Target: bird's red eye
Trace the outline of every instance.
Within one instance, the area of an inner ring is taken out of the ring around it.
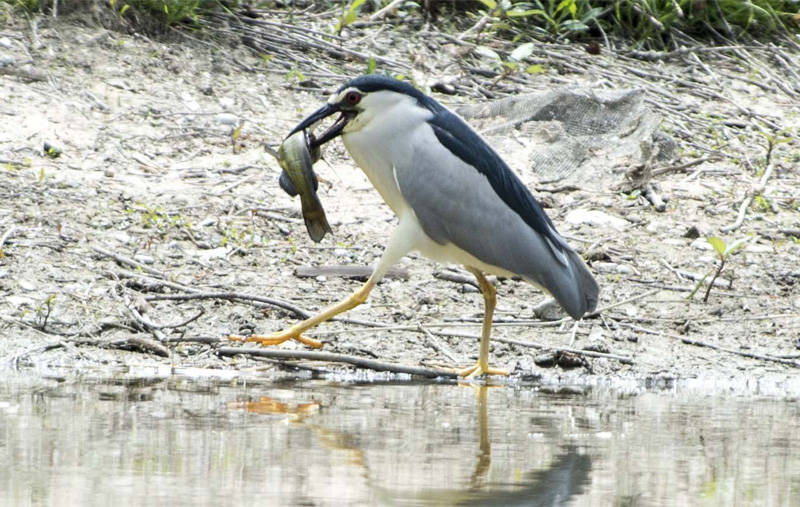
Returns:
[[[353,91],[346,93],[345,99],[348,105],[353,106],[357,105],[360,101],[362,97],[360,93]]]

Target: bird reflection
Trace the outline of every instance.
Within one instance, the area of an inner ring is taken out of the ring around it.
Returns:
[[[478,448],[477,461],[467,487],[456,489],[429,489],[413,493],[393,491],[376,484],[375,477],[370,470],[364,451],[354,443],[360,441],[356,436],[341,432],[333,431],[313,422],[313,418],[323,406],[317,401],[293,404],[286,403],[267,396],[260,397],[258,401],[228,403],[228,408],[266,415],[286,415],[289,423],[299,425],[316,432],[323,447],[345,452],[347,463],[358,468],[375,496],[392,502],[431,505],[507,505],[546,506],[563,505],[580,493],[589,481],[592,464],[591,457],[574,446],[565,446],[560,454],[556,455],[548,467],[526,473],[522,481],[510,483],[494,483],[487,480],[492,462],[488,399],[489,390],[493,387],[506,388],[502,386],[470,386],[476,391]]]

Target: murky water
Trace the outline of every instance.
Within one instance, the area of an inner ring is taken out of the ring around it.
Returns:
[[[0,379],[0,505],[91,505],[119,507],[129,505],[583,505],[800,505],[800,405],[790,399],[757,395],[704,395],[701,390],[590,389],[581,394],[532,387],[473,387],[448,384],[378,383],[359,384],[315,380],[267,382],[176,377],[147,378],[132,376],[50,380],[5,372]]]

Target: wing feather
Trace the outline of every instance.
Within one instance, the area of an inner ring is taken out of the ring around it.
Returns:
[[[407,164],[395,166],[395,177],[403,197],[411,207],[425,232],[432,240],[442,245],[451,243],[484,263],[519,275],[550,292],[573,317],[578,318],[596,306],[598,290],[596,282],[581,259],[558,234],[550,220],[527,189],[486,143],[468,127],[471,134],[462,139],[463,130],[450,131],[429,122],[421,125],[408,144],[410,152]],[[458,144],[469,145],[472,154],[488,160],[483,170],[455,155],[450,149]],[[450,140],[446,143],[424,142],[434,134],[440,141],[444,137]]]

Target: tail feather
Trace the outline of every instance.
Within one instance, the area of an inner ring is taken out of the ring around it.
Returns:
[[[540,280],[528,279],[533,283],[548,291],[573,319],[578,320],[586,314],[595,310],[597,306],[599,294],[599,287],[592,274],[580,256],[570,249],[565,251],[568,263],[562,264],[549,263],[554,269],[545,273],[539,273]]]

